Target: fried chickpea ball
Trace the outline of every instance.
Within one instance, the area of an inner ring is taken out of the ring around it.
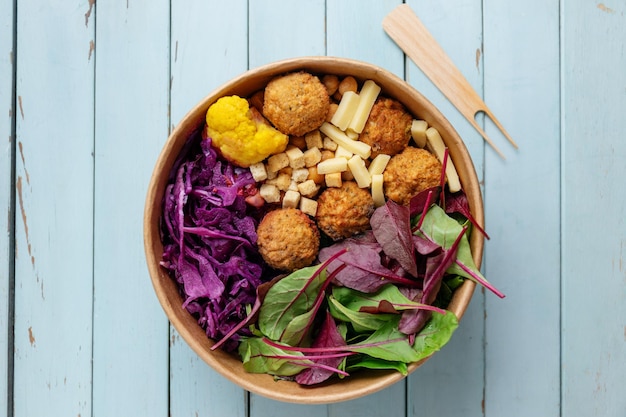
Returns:
[[[319,231],[314,221],[298,209],[292,208],[272,210],[264,216],[257,229],[257,244],[261,255],[267,264],[275,269],[290,272],[311,265],[319,252],[320,236]]]
[[[327,89],[317,76],[302,71],[277,77],[271,80],[265,88],[263,114],[280,132],[294,136],[302,136],[320,127],[326,119],[330,104],[330,100]]]
[[[424,149],[408,146],[402,152],[393,156],[390,160],[383,174],[383,180],[384,192],[387,198],[392,200],[401,205],[408,205],[412,197],[424,190],[439,185],[441,176],[442,165],[434,155]]]
[[[360,140],[370,145],[372,149],[372,159],[379,154],[386,154],[392,156],[400,152],[407,146],[411,136],[411,126],[413,118],[406,110],[404,106],[396,100],[384,97],[380,97],[376,101],[365,124],[363,131],[360,136]]]
[[[328,188],[318,197],[318,207],[316,217],[318,227],[333,240],[340,240],[360,233],[370,228],[370,218],[374,211],[375,207],[372,197],[368,189],[359,188],[355,181],[344,181],[341,187],[337,188]]]

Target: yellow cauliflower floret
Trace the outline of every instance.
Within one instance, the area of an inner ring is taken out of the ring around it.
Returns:
[[[224,157],[233,163],[242,167],[248,167],[265,159],[270,155],[284,151],[288,142],[288,136],[280,132],[270,125],[256,109],[250,108],[246,99],[234,95],[220,98],[213,104],[209,108],[206,115],[207,133]]]

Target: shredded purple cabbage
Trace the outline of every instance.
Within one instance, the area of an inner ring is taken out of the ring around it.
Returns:
[[[208,337],[219,340],[246,317],[246,305],[253,304],[256,297],[256,287],[266,280],[264,274],[266,267],[256,247],[256,227],[262,213],[245,202],[246,197],[257,193],[256,184],[249,170],[234,166],[221,158],[212,146],[210,138],[201,138],[198,133],[190,138],[173,167],[164,195],[161,234],[164,250],[161,264],[177,282],[184,299],[183,307],[198,318],[198,322],[205,330]],[[235,336],[223,348],[231,351],[237,347],[239,338]]]

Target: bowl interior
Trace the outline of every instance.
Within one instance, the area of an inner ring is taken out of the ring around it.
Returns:
[[[169,173],[187,138],[195,131],[203,127],[207,108],[220,97],[233,94],[248,96],[264,87],[270,79],[277,75],[296,70],[306,70],[316,74],[352,75],[360,81],[371,79],[382,87],[382,94],[396,99],[403,103],[413,116],[425,120],[432,126],[438,129],[448,148],[466,194],[474,217],[482,226],[484,217],[482,198],[477,176],[470,156],[461,139],[447,120],[426,98],[397,76],[379,67],[358,61],[331,57],[304,57],[277,62],[251,70],[230,81],[211,93],[193,108],[182,120],[170,135],[156,163],[148,189],[144,217],[144,240],[147,264],[155,292],[169,320],[187,343],[202,359],[219,373],[248,391],[281,401],[311,404],[331,403],[357,398],[380,390],[404,378],[400,373],[391,371],[362,371],[340,381],[335,380],[312,387],[303,387],[294,382],[275,381],[271,375],[245,373],[239,357],[220,350],[210,351],[213,341],[209,339],[194,317],[181,307],[183,300],[180,296],[175,282],[159,265],[163,251],[159,230],[159,223],[162,211],[162,201]],[[462,286],[456,290],[448,309],[461,318],[471,299],[475,284],[467,279]],[[483,235],[474,232],[469,238],[475,263],[480,266],[483,248]],[[409,372],[413,371],[425,361],[409,365]]]

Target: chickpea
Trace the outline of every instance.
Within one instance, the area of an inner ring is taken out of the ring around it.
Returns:
[[[322,82],[326,88],[330,97],[331,96],[337,91],[339,84],[339,80],[338,76],[334,75],[326,75],[322,77]]]
[[[337,91],[334,96],[337,100],[341,100],[341,98],[346,91],[351,91],[356,93],[358,90],[358,84],[355,78],[351,76],[348,76],[341,80],[339,84]]]

